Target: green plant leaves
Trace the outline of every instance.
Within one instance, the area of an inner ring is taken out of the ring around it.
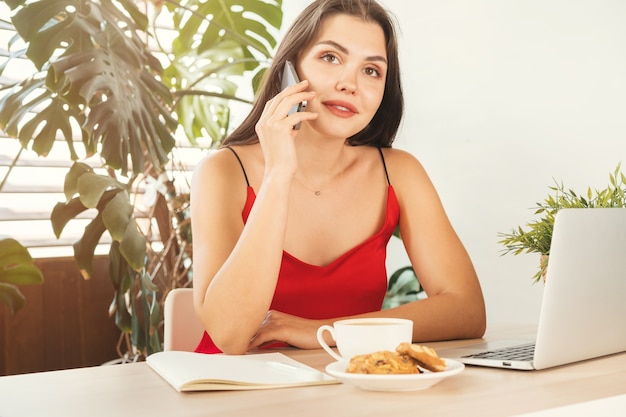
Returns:
[[[248,70],[252,72],[252,88],[255,92],[258,84],[254,82],[258,75],[263,73],[271,59],[277,40],[278,31],[282,23],[282,1],[246,0],[229,0],[217,1],[187,0],[178,2],[168,2],[167,7],[173,15],[173,21],[179,35],[172,41],[170,54],[174,57],[164,73],[164,82],[172,88],[177,99],[175,108],[180,123],[188,139],[193,143],[197,137],[210,137],[214,145],[220,143],[228,132],[230,118],[229,99],[250,103],[252,98],[244,99],[237,96],[238,85]]]
[[[0,282],[19,285],[39,284],[43,282],[43,276],[40,270],[34,265],[33,260],[27,249],[14,239],[10,238],[0,240]]]
[[[78,180],[83,173],[93,172],[93,169],[88,165],[84,163],[76,162],[71,167],[65,177],[64,184],[64,190],[65,196],[67,200],[71,199],[74,195],[78,193]]]
[[[82,157],[73,143],[83,142],[85,156],[100,155],[108,175],[99,175],[87,164],[75,163],[66,177],[64,187],[66,201],[58,203],[50,216],[55,235],[59,237],[69,222],[86,211],[97,211],[97,215],[87,225],[81,239],[74,244],[75,259],[84,277],[91,276],[94,251],[107,231],[113,240],[109,250],[111,279],[116,292],[109,309],[119,328],[131,334],[134,350],[143,354],[160,350],[159,327],[162,319],[156,283],[166,274],[167,285],[177,285],[171,271],[153,264],[169,265],[157,256],[170,256],[181,247],[162,242],[173,251],[167,255],[155,254],[137,225],[130,197],[132,183],[142,174],[157,175],[163,170],[175,145],[173,134],[180,126],[193,145],[199,137],[210,137],[216,147],[229,131],[232,100],[251,105],[253,98],[238,96],[242,80],[251,80],[253,95],[272,57],[282,21],[282,0],[170,0],[166,2],[176,36],[163,42],[162,54],[153,55],[150,51],[162,28],[150,34],[148,18],[137,7],[134,0],[5,0],[13,11],[12,21],[23,40],[11,41],[10,58],[30,58],[36,69],[21,82],[3,87],[4,93],[0,99],[0,128],[44,157],[62,137],[74,162]],[[158,221],[172,221],[171,213],[158,213]],[[160,230],[162,240],[173,239],[171,235]]]
[[[0,240],[0,301],[8,306],[10,313],[13,314],[25,305],[25,300],[23,295],[19,290],[16,285],[26,285],[39,284],[43,283],[43,276],[40,270],[34,265],[33,260],[27,249],[14,239],[8,238]]]
[[[0,303],[5,304],[9,309],[10,314],[13,315],[17,311],[24,307],[25,303],[25,298],[23,295],[15,285],[7,284],[0,281]]]
[[[92,267],[95,250],[105,232],[109,232],[113,240],[120,243],[115,249],[123,256],[125,261],[133,270],[138,271],[144,268],[147,240],[141,233],[135,221],[129,193],[124,185],[110,176],[96,174],[91,167],[85,164],[76,162],[70,169],[65,180],[64,192],[68,201],[56,204],[51,215],[51,220],[55,234],[58,238],[67,223],[85,210],[92,209],[98,210],[98,214],[86,227],[82,238],[74,244],[74,252],[76,261],[83,276],[88,279],[91,275]]]
[[[388,287],[383,304],[383,309],[392,308],[419,299],[421,295],[425,295],[412,266],[405,266],[395,271],[389,278]]]
[[[103,222],[114,240],[121,241],[124,237],[128,228],[129,222],[132,216],[132,207],[129,203],[129,195],[125,192],[118,192],[111,200],[103,210]]]
[[[539,282],[547,267],[553,228],[556,214],[562,208],[583,208],[626,207],[626,175],[621,172],[621,163],[618,163],[614,171],[609,174],[609,184],[603,189],[594,189],[588,187],[585,194],[580,194],[571,189],[566,189],[563,182],[559,183],[555,181],[555,185],[548,188],[554,193],[549,195],[541,202],[536,204],[535,215],[543,216],[526,224],[525,227],[519,226],[508,233],[499,233],[499,243],[505,246],[503,254],[537,253],[546,256],[541,259],[539,270],[533,277],[534,282]]]
[[[144,268],[145,262],[146,246],[147,242],[145,236],[141,234],[133,221],[129,221],[126,228],[123,238],[120,240],[120,252],[133,270],[138,271]]]
[[[168,88],[160,80],[162,68],[159,62],[145,46],[139,32],[147,27],[147,17],[138,11],[132,0],[116,3],[109,1],[96,2],[87,0],[24,1],[24,7],[17,9],[12,19],[17,31],[27,44],[26,54],[40,72],[33,74],[0,99],[0,126],[13,136],[19,136],[24,147],[33,139],[33,149],[41,155],[47,155],[54,143],[57,133],[61,134],[69,145],[73,160],[78,158],[73,148],[73,137],[82,138],[87,157],[99,148],[106,164],[126,175],[129,168],[128,159],[132,162],[130,169],[136,174],[143,170],[147,159],[159,172],[168,160],[168,154],[175,142],[172,133],[178,124],[172,115],[173,98]],[[77,122],[73,125],[69,123],[72,118]]]
[[[275,35],[270,32],[267,28],[274,28],[279,29],[282,22],[282,1],[242,0],[209,1],[197,0],[184,0],[177,3],[168,3],[168,8],[176,14],[174,21],[180,35],[173,44],[174,53],[181,50],[186,51],[197,48],[199,53],[212,49],[219,48],[220,43],[230,39],[244,46],[246,57],[255,58],[254,53],[268,57],[271,56],[271,51],[276,45]],[[197,41],[197,34],[201,34],[200,42]],[[209,23],[204,17],[211,17]]]
[[[73,244],[74,252],[74,257],[81,273],[85,279],[89,279],[92,274],[92,269],[95,250],[103,234],[106,230],[100,214],[98,214],[86,227],[82,237]]]
[[[111,188],[123,190],[122,185],[111,177],[102,175],[98,175],[92,172],[84,172],[77,180],[77,193],[78,191],[80,201],[88,208],[96,208],[100,201],[106,190]]]

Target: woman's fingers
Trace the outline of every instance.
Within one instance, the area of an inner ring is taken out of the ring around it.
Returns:
[[[288,133],[291,136],[295,134],[292,131],[295,125],[305,120],[311,120],[316,118],[318,114],[305,111],[289,114],[291,109],[303,102],[312,100],[316,94],[310,91],[302,91],[307,87],[308,83],[304,81],[301,83],[288,87],[266,103],[264,110],[256,126],[256,130],[259,136],[264,135],[276,134],[281,136]]]
[[[308,86],[308,81],[304,80],[296,84],[287,87],[273,98],[266,104],[265,111],[268,113],[270,120],[279,121],[290,116],[291,110],[296,107],[301,103],[310,101],[315,97],[315,93],[311,91],[305,91]],[[309,117],[303,118],[297,117],[298,121],[306,120]]]

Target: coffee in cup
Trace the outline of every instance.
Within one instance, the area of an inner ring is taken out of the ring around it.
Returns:
[[[322,348],[338,361],[349,361],[353,356],[385,350],[394,351],[399,344],[403,342],[411,343],[413,323],[411,320],[395,318],[357,318],[336,321],[333,325],[322,325],[317,332],[317,338]],[[324,332],[329,332],[336,344],[339,354],[329,347],[324,338]]]

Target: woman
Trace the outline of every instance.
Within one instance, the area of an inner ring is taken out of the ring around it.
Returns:
[[[449,222],[436,191],[420,163],[408,153],[390,148],[402,117],[403,104],[396,38],[392,21],[386,11],[373,0],[315,0],[293,23],[280,45],[263,87],[249,117],[225,140],[222,149],[207,156],[196,168],[192,183],[192,220],[194,240],[194,305],[206,331],[197,352],[239,354],[277,342],[301,348],[320,348],[315,334],[319,326],[347,317],[401,317],[414,320],[414,341],[481,337],[485,328],[485,310],[481,289],[470,258]],[[385,265],[387,243],[398,224],[410,260],[429,298],[381,311],[387,284]],[[281,76],[286,60],[292,61],[302,82],[281,91]],[[291,108],[306,100],[306,110],[288,115]]]

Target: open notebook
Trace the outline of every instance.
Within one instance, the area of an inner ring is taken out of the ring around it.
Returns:
[[[439,352],[442,357],[455,359],[466,364],[525,370],[542,369],[620,352],[626,351],[626,327],[623,322],[626,317],[626,208],[600,208],[580,209],[561,209],[556,216],[551,244],[549,260],[537,334],[532,340],[505,340],[459,347]]]
[[[240,355],[209,354],[181,351],[163,351],[152,354],[146,358],[147,364],[158,374],[178,391],[248,390],[265,389],[318,385],[336,384],[340,382],[328,375],[277,352]]]

